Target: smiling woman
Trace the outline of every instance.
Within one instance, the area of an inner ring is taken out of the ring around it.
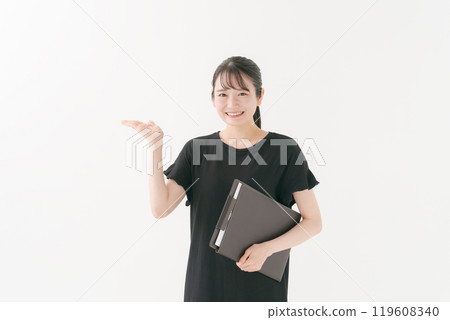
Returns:
[[[183,194],[187,197],[186,206],[190,206],[190,248],[185,280],[184,301],[287,301],[288,292],[289,260],[286,265],[283,276],[279,282],[259,272],[266,259],[274,253],[297,245],[319,232],[321,228],[321,220],[318,205],[311,189],[319,183],[308,166],[303,154],[295,140],[288,136],[272,131],[262,131],[259,108],[264,94],[259,67],[251,60],[238,56],[228,58],[219,65],[213,76],[211,97],[214,108],[226,125],[224,129],[188,140],[174,162],[165,171],[155,168],[156,173],[149,176],[151,209],[155,217],[162,218],[170,214],[181,201]],[[209,243],[235,177],[264,194],[268,194],[275,200],[289,207],[296,203],[301,211],[304,220],[290,230],[278,237],[254,244],[245,250],[237,262],[216,253]],[[162,148],[157,148],[153,154],[154,163],[162,160]],[[141,122],[126,122],[138,130],[142,130],[147,126]],[[152,120],[148,125],[155,133],[164,133]],[[163,172],[168,179],[164,184]]]
[[[167,178],[180,181],[185,189],[190,187],[189,183],[183,184],[184,180],[192,182],[199,177],[198,182],[188,191],[191,205],[191,242],[188,265],[186,276],[184,301],[287,301],[289,260],[280,283],[258,272],[267,257],[274,253],[294,246],[318,233],[322,227],[318,206],[314,198],[305,194],[313,193],[312,188],[319,183],[309,169],[306,160],[298,162],[298,158],[305,159],[301,149],[292,138],[275,132],[261,130],[260,107],[264,94],[259,67],[252,60],[239,56],[228,58],[220,64],[213,75],[211,96],[214,108],[226,125],[224,129],[211,134],[191,139],[180,154],[180,158],[165,171]],[[294,194],[303,200],[302,208],[308,208],[307,212],[303,210],[302,228],[295,227],[279,237],[250,246],[242,255],[240,260],[236,262],[217,254],[209,246],[209,241],[221,212],[234,178],[240,179],[263,193],[268,192],[272,198],[290,207],[295,203]],[[222,154],[212,162],[206,160],[207,156]],[[200,163],[196,165],[184,165],[192,162],[193,158],[200,159]],[[193,147],[199,143],[199,148]]]
[[[251,121],[257,125],[258,128],[261,128],[260,112],[259,107],[261,104],[264,93],[262,86],[261,74],[258,66],[252,61],[243,57],[231,57],[220,64],[217,68],[213,76],[212,84],[213,88],[211,94],[214,105],[222,119],[225,120],[224,115],[229,119],[239,119],[240,124]]]

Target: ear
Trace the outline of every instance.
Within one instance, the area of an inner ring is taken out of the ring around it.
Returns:
[[[261,106],[262,101],[264,94],[264,90],[262,87],[261,91],[261,95],[259,99],[258,100],[258,104],[256,105]]]

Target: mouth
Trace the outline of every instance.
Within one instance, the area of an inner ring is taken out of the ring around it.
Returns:
[[[231,112],[229,113],[225,112],[227,115],[228,116],[232,118],[236,118],[241,116],[242,114],[243,116],[244,111],[240,111],[242,112],[235,112],[231,113]]]

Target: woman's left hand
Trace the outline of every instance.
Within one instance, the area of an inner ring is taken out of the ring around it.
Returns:
[[[272,254],[271,252],[270,243],[257,243],[247,248],[244,254],[236,264],[242,271],[250,272],[259,271],[267,258]]]

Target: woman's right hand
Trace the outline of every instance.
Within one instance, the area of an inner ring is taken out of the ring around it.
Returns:
[[[122,120],[122,124],[130,127],[134,129],[149,142],[149,146],[153,145],[163,138],[164,134],[161,128],[157,125],[151,120],[146,123],[140,121],[134,120]],[[161,143],[162,145],[162,140]]]

